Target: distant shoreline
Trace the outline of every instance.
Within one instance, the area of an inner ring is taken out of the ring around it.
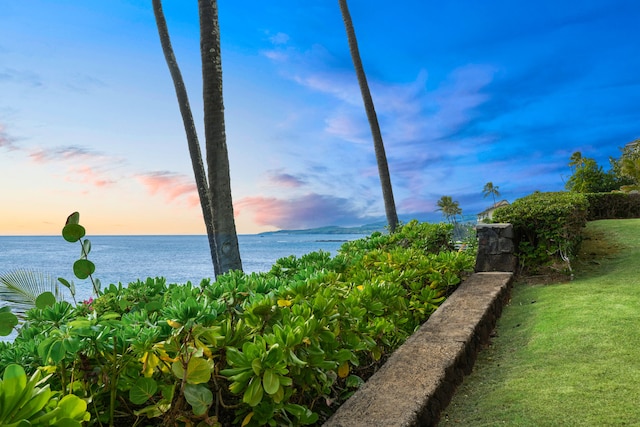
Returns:
[[[357,227],[347,227],[331,226],[308,229],[294,230],[281,230],[258,233],[258,235],[297,234],[333,234],[337,235],[344,234],[352,234],[369,235],[375,232],[385,232],[386,224],[370,224]],[[333,241],[331,240],[321,240],[324,241]]]

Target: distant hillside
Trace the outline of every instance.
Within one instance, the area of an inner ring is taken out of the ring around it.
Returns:
[[[294,230],[281,230],[277,231],[260,233],[260,235],[287,234],[333,234],[337,235],[344,234],[358,234],[369,235],[377,231],[384,232],[385,230],[386,223],[377,223],[375,224],[369,224],[357,227],[349,227],[329,226],[310,229]]]

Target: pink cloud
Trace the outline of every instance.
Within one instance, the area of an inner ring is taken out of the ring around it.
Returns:
[[[72,168],[71,172],[79,176],[82,183],[90,184],[96,187],[105,187],[116,183],[116,181],[112,179],[108,179],[104,174],[97,170],[88,166],[82,166],[84,167]]]
[[[181,198],[185,198],[187,203],[190,207],[199,205],[199,197],[197,193],[197,189],[193,179],[185,175],[175,173],[166,171],[159,171],[143,174],[136,175],[137,180],[145,186],[151,195],[162,194],[169,203]]]
[[[241,199],[233,204],[237,215],[243,214],[247,211],[253,215],[254,222],[261,226],[273,226],[280,229],[302,229],[333,225],[358,225],[362,223],[364,218],[348,199],[318,194],[310,194],[292,199],[280,199],[273,197],[254,196]]]

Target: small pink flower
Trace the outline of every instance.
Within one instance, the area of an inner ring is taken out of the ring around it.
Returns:
[[[94,300],[91,296],[88,300],[84,300],[83,303],[83,304],[87,305],[90,311],[94,310],[93,309],[92,304]]]

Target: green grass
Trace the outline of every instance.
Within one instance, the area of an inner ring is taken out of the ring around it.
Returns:
[[[442,415],[440,426],[640,426],[640,219],[595,221],[588,224],[581,254],[575,266],[575,279],[571,282],[536,285],[521,282],[514,285],[511,302],[504,310],[490,345],[480,353],[473,372],[458,389],[451,403]]]

